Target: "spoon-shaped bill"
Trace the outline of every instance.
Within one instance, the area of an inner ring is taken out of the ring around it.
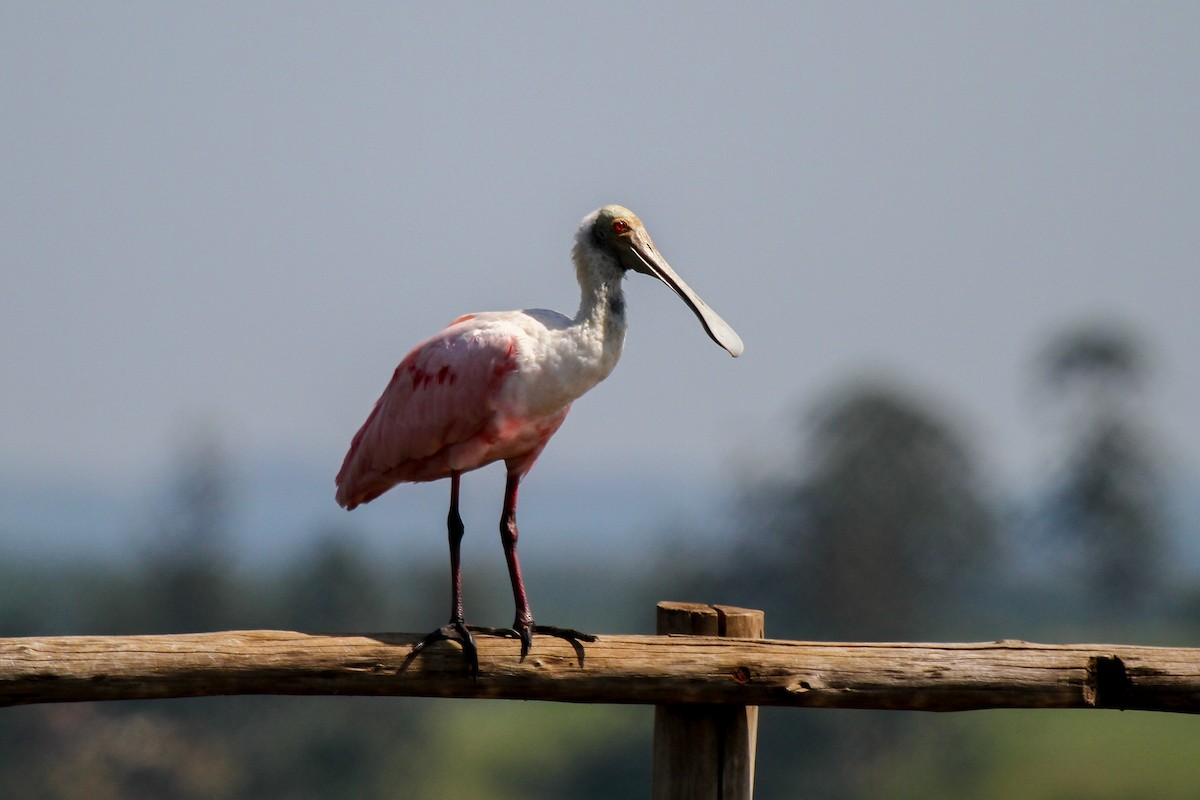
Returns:
[[[632,267],[638,271],[655,277],[672,289],[694,312],[710,337],[734,357],[740,356],[744,349],[743,342],[736,332],[694,292],[648,242],[634,242],[630,249],[635,257]]]

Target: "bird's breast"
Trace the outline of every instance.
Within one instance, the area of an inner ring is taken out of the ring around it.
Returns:
[[[598,327],[575,324],[567,320],[568,325],[535,325],[517,340],[516,367],[507,379],[504,394],[507,401],[530,416],[550,416],[556,414],[608,376],[618,361],[623,344],[624,329],[616,332]],[[567,319],[556,314],[556,322]]]

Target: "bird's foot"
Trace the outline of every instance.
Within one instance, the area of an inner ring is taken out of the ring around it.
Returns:
[[[405,663],[409,662],[431,643],[442,641],[457,642],[461,646],[464,660],[469,671],[473,678],[478,678],[479,672],[478,650],[472,631],[490,632],[490,629],[483,629],[467,625],[461,620],[453,620],[448,624],[430,633],[412,647]]]
[[[563,639],[571,643],[582,661],[582,649],[581,642],[596,642],[596,636],[572,629],[553,626],[537,625],[531,623],[524,624],[518,622],[509,628],[474,629],[491,634],[519,639],[521,643],[521,659],[525,658],[531,649],[534,634],[548,635]]]
[[[478,679],[480,673],[477,647],[473,633],[477,633],[521,640],[521,660],[527,656],[531,648],[534,634],[553,636],[568,641],[574,648],[581,665],[583,660],[582,642],[596,642],[596,636],[572,629],[550,626],[518,623],[510,628],[500,628],[468,625],[461,621],[452,621],[448,624],[430,633],[414,645],[406,660],[407,664],[431,643],[442,641],[456,642],[461,646],[465,663],[473,678]]]

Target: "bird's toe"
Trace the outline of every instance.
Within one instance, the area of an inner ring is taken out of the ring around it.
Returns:
[[[462,650],[464,661],[471,675],[477,678],[479,674],[479,665],[477,644],[472,633],[472,629],[461,621],[451,621],[450,623],[428,634],[413,646],[409,655],[410,660],[432,643],[443,641],[457,642]]]

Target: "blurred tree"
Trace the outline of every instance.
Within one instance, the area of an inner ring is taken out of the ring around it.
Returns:
[[[797,473],[751,490],[748,504],[752,522],[744,533],[749,549],[768,555],[751,569],[739,569],[749,591],[765,587],[770,605],[784,609],[771,628],[780,636],[786,619],[801,615],[807,628],[801,635],[853,639],[906,639],[924,628],[956,593],[980,579],[980,566],[989,563],[994,553],[994,524],[969,450],[952,428],[917,401],[884,385],[859,385],[837,393],[818,407]]]
[[[233,559],[230,552],[231,492],[230,470],[221,442],[210,427],[198,427],[185,444],[175,465],[164,502],[153,512],[148,543],[144,555],[143,572],[146,588],[144,613],[148,629],[157,632],[179,632],[220,629],[230,622]]]
[[[350,530],[332,529],[319,534],[310,551],[286,573],[283,597],[284,606],[280,615],[284,625],[304,630],[341,631],[384,630],[394,626],[385,611],[380,575],[375,567],[363,554],[361,546],[355,544]]]
[[[997,549],[994,519],[973,456],[962,435],[923,402],[889,385],[865,381],[833,393],[814,410],[792,467],[749,489],[744,504],[741,558],[728,560],[729,602],[765,608],[769,636],[849,640],[939,639],[945,630],[973,630],[967,609],[979,610],[988,600]],[[909,716],[858,711],[850,714],[806,714],[803,718],[763,715],[760,754],[766,795],[801,793],[830,798],[865,797],[876,770],[905,742]]]
[[[1052,498],[1050,515],[1058,535],[1074,555],[1090,605],[1106,615],[1143,611],[1162,581],[1165,539],[1164,490],[1156,456],[1139,417],[1138,399],[1147,368],[1143,347],[1134,333],[1114,323],[1094,323],[1069,329],[1053,339],[1039,361],[1039,378],[1050,393],[1065,440],[1065,465]]]

